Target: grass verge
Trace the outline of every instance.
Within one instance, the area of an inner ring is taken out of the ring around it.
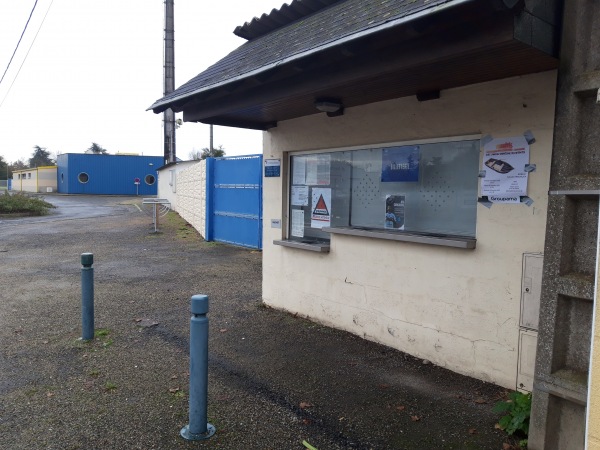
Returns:
[[[54,208],[55,206],[39,198],[22,193],[9,194],[7,190],[3,195],[0,193],[0,214],[18,214],[41,215],[47,214],[50,208]]]

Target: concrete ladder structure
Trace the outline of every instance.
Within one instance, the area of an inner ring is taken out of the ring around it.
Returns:
[[[585,444],[587,390],[593,315],[600,183],[600,134],[597,127],[600,122],[600,106],[598,96],[600,79],[600,2],[587,0],[565,0],[556,105],[553,150],[545,247],[539,330],[529,442],[529,448],[533,450],[550,449],[583,449]]]

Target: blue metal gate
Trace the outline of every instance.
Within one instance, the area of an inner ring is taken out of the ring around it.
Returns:
[[[262,155],[249,155],[248,156],[217,158],[207,158],[206,163],[206,224],[205,237],[207,241],[217,241],[241,246],[262,249]]]

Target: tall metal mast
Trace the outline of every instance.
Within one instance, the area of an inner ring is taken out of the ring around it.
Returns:
[[[174,0],[165,0],[165,17],[164,40],[164,84],[163,95],[165,96],[174,91],[175,87],[174,64]],[[169,108],[163,112],[164,128],[164,157],[165,163],[174,162],[176,158],[175,121],[175,113]]]

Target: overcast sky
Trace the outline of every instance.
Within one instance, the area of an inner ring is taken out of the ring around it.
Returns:
[[[45,147],[52,153],[81,153],[95,141],[111,153],[130,152],[151,155],[163,155],[162,116],[145,110],[162,95],[163,79],[163,52],[164,0],[39,0],[22,41],[9,69],[0,85],[0,155],[10,162],[31,156],[33,145]],[[284,0],[221,0],[215,1],[175,0],[175,83],[178,87],[246,41],[232,34],[235,27],[282,6]],[[0,78],[5,70],[36,0],[0,0]],[[227,155],[261,153],[261,132],[224,127],[215,127],[214,145],[224,145]],[[177,132],[177,156],[186,160],[192,150],[209,146],[209,126],[185,122]]]

